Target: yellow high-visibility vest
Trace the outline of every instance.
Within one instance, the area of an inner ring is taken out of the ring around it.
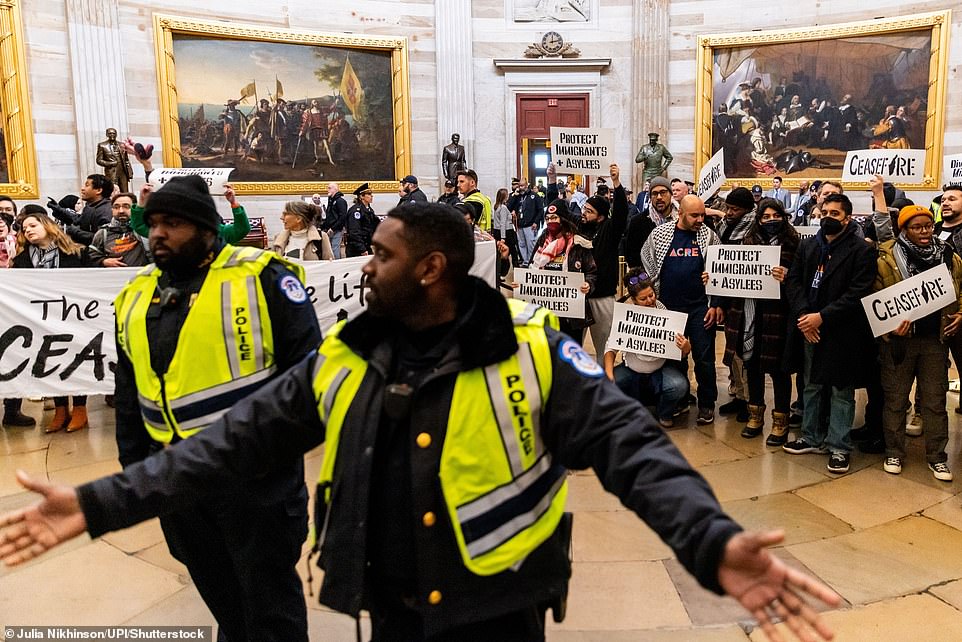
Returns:
[[[180,331],[174,355],[165,373],[157,373],[152,369],[147,331],[147,310],[159,295],[158,286],[161,270],[152,264],[144,268],[128,283],[115,300],[118,343],[133,365],[141,413],[147,432],[157,442],[170,443],[175,433],[182,439],[195,434],[220,417],[237,401],[252,393],[276,372],[271,321],[259,275],[271,260],[280,260],[303,281],[303,268],[279,258],[276,254],[248,247],[225,245],[212,264]]]
[[[541,420],[551,388],[552,368],[550,349],[544,327],[557,325],[557,318],[542,308],[515,300],[509,300],[519,349],[513,356],[499,363],[458,373],[439,462],[442,492],[464,565],[476,575],[491,575],[507,570],[524,559],[554,533],[563,515],[567,492],[566,469],[553,461],[541,438]],[[341,429],[367,371],[368,363],[338,338],[343,322],[333,327],[319,349],[313,383],[319,417],[326,427],[325,450],[318,483],[325,502],[329,502]],[[428,447],[431,443],[426,434],[417,438],[418,447]],[[323,544],[323,532],[317,538]]]

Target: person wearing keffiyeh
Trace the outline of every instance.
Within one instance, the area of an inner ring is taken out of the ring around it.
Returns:
[[[934,216],[927,208],[911,205],[901,209],[898,218],[898,236],[881,244],[879,248],[878,269],[874,290],[878,291],[942,265],[951,270],[956,299],[949,305],[914,322],[906,321],[880,341],[882,383],[885,394],[883,428],[886,451],[883,469],[890,474],[899,474],[906,459],[905,438],[905,414],[909,407],[909,394],[914,380],[920,393],[927,465],[937,480],[951,481],[953,477],[947,463],[948,420],[946,410],[948,348],[945,341],[958,334],[962,326],[962,295],[962,260],[948,244],[934,235]]]

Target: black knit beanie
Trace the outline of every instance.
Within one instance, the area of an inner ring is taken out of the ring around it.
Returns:
[[[605,198],[597,196],[592,196],[585,201],[592,206],[598,214],[605,217],[609,217],[610,206],[609,201]]]
[[[163,213],[180,217],[197,225],[218,232],[221,220],[205,180],[197,175],[170,178],[164,187],[150,195],[144,211],[144,218],[146,222],[152,213]]]

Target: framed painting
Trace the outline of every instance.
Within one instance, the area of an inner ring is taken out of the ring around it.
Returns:
[[[768,190],[775,175],[783,177],[786,187],[797,188],[802,181],[840,179],[847,151],[872,148],[909,148],[926,150],[924,183],[910,185],[916,189],[938,189],[940,179],[947,75],[949,11],[819,27],[701,36],[698,41],[696,93],[695,176],[716,151],[723,149],[728,186],[760,184]]]
[[[345,194],[367,181],[375,191],[397,192],[397,179],[410,173],[411,160],[407,44],[405,38],[307,32],[190,19],[154,14],[154,24],[164,162],[166,167],[234,167],[230,180],[239,194],[286,194],[324,192],[328,183],[335,180]]]
[[[25,57],[24,36],[20,11],[22,0],[0,0],[0,192],[15,199],[39,198],[38,176],[35,149],[32,133],[33,127],[29,98]]]

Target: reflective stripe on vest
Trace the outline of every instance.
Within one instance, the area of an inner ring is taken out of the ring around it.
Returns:
[[[252,393],[275,373],[271,319],[260,283],[260,272],[276,255],[253,248],[226,245],[218,254],[191,306],[178,338],[178,344],[167,371],[160,377],[153,371],[146,329],[147,310],[156,299],[160,270],[151,265],[141,270],[116,298],[119,344],[133,365],[141,414],[150,437],[162,443],[171,443],[175,432],[182,438],[189,437],[219,418],[236,402]],[[303,278],[303,268],[282,260],[289,269]]]
[[[530,309],[523,301],[510,305],[513,317],[525,312],[528,322],[514,326],[520,350],[500,363],[459,373],[456,380],[441,454],[439,475],[444,499],[464,565],[477,575],[491,575],[505,570],[522,561],[555,531],[563,513],[567,490],[565,469],[553,462],[541,439],[540,422],[551,386],[552,376],[550,348],[543,328],[557,318],[542,309]],[[337,338],[344,323],[336,325],[324,340],[315,364],[314,389],[318,412],[326,427],[325,450],[318,485],[330,503],[341,426],[366,372],[367,363]],[[323,542],[323,532],[317,540]]]

